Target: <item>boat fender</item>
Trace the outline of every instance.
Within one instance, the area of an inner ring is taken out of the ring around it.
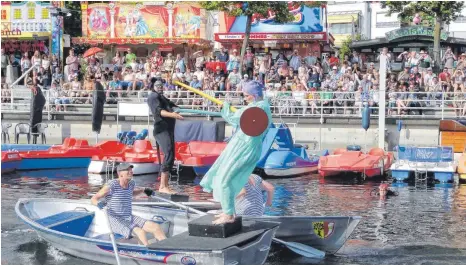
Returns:
[[[367,131],[369,129],[370,125],[370,109],[368,105],[369,104],[365,104],[365,105],[362,112],[362,127]]]
[[[400,132],[402,128],[402,122],[403,121],[399,120],[397,122],[397,128],[398,132]]]

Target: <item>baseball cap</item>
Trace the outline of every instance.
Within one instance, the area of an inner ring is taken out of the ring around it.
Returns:
[[[117,166],[117,170],[118,172],[123,171],[125,171],[129,169],[129,168],[133,168],[134,166],[132,164],[126,163],[121,163]]]

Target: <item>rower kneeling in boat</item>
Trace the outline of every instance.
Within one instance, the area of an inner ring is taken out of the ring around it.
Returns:
[[[117,167],[118,179],[112,180],[91,198],[91,203],[102,209],[107,205],[107,211],[112,232],[122,235],[126,239],[130,238],[134,233],[142,243],[146,246],[149,244],[145,233],[152,233],[157,240],[163,240],[167,238],[160,226],[154,222],[142,218],[132,214],[132,199],[133,195],[138,195],[143,192],[143,190],[134,192],[135,183],[133,179],[132,165],[127,163],[122,163]]]

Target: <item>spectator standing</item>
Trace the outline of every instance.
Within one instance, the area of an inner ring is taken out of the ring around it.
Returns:
[[[75,54],[73,49],[72,48],[69,52],[69,56],[66,59],[66,65],[68,65],[68,73],[64,73],[69,75],[72,74],[77,74],[79,70],[79,62],[78,58]],[[72,78],[71,80],[73,80]]]
[[[180,54],[177,54],[175,61],[175,67],[179,69],[181,73],[185,74],[184,73],[186,72],[186,68],[184,58],[182,58]]]
[[[453,74],[453,70],[454,62],[456,61],[456,57],[452,51],[451,52],[451,47],[448,47],[442,59],[442,62],[444,62],[444,68],[448,69],[448,72],[451,74],[449,75]]]
[[[2,79],[6,78],[7,68],[7,67],[10,63],[10,60],[7,54],[6,53],[4,48],[1,48],[1,75]]]
[[[427,70],[431,67],[432,59],[428,53],[423,50],[421,50],[419,54],[420,58],[419,57],[420,62],[419,65],[419,72],[423,73],[427,72]]]
[[[291,57],[290,63],[290,67],[292,67],[293,68],[295,72],[293,73],[298,74],[298,70],[301,65],[301,57],[298,53],[298,51],[299,50],[295,49]]]
[[[248,75],[248,76],[252,77],[254,72],[254,68],[255,56],[252,52],[250,47],[249,46],[246,50],[246,54],[244,56],[244,64],[246,71],[246,72]]]
[[[305,62],[308,67],[314,66],[315,65],[317,61],[319,56],[318,55],[318,51],[309,51],[309,55],[304,58]]]
[[[126,66],[130,66],[133,70],[134,71],[136,71],[136,59],[137,59],[136,55],[132,52],[131,48],[128,48],[127,50],[127,54],[125,56],[125,60]]]
[[[229,61],[229,56],[225,48],[226,47],[222,47],[221,51],[217,57],[217,59],[221,62],[225,62],[225,63]]]

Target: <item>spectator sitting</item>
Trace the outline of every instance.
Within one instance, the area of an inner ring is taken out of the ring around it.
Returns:
[[[451,79],[451,84],[453,88],[454,93],[455,92],[459,90],[461,91],[464,90],[465,75],[464,75],[463,71],[459,70],[456,70],[452,78]]]
[[[435,76],[432,71],[432,68],[427,68],[427,72],[422,74],[425,76],[423,76],[422,85],[425,87],[426,92],[427,90],[426,88],[429,87],[432,81],[432,78]]]
[[[300,83],[299,82],[296,86],[296,90],[292,92],[293,97],[296,102],[302,107],[302,114],[305,115],[306,113],[308,104],[307,99],[307,93],[304,89],[303,85]]]
[[[320,87],[320,75],[317,67],[312,67],[312,70],[308,72],[310,72],[310,73],[308,81],[308,87],[311,88],[313,87],[317,89],[318,88]]]
[[[404,71],[399,73],[397,78],[398,82],[403,83],[408,82],[409,78],[410,78],[410,74],[409,71],[410,67],[409,66],[405,66]]]
[[[410,92],[408,96],[407,104],[406,104],[408,108],[411,108],[411,110],[419,110],[419,113],[422,114],[422,111],[420,102],[418,100],[418,95],[417,93],[415,84],[411,83],[409,87],[409,92]]]
[[[234,68],[233,70],[234,71],[230,73],[227,79],[227,91],[236,91],[236,89],[241,80],[241,76],[238,72],[238,68]]]
[[[202,82],[199,80],[197,75],[195,75],[194,74],[193,79],[190,83],[190,86],[197,89],[201,89],[202,91]]]
[[[343,107],[343,114],[347,113],[346,112],[347,103],[346,98],[346,93],[344,93],[341,86],[340,85],[335,93],[334,99],[334,110],[333,115],[335,115],[338,113],[337,108],[339,107]]]
[[[321,103],[324,110],[325,112],[325,107],[332,107],[333,103],[333,93],[325,86],[323,86],[320,95]],[[329,77],[328,75],[327,77]]]
[[[466,113],[466,89],[463,87],[457,86],[454,90],[453,103],[454,104],[452,104],[455,109],[455,114],[459,117],[463,116],[464,117]],[[456,69],[457,73],[461,71],[457,70]]]
[[[118,77],[118,75],[113,75],[113,80],[109,82],[107,91],[106,95],[107,101],[108,101],[112,100],[110,98],[112,95],[113,97],[115,93],[111,91],[117,91],[117,94],[118,98],[121,98],[121,83]]]
[[[445,67],[443,70],[443,72],[439,74],[439,80],[441,84],[443,91],[444,91],[448,92],[450,89],[451,76],[449,72],[449,69]]]
[[[388,106],[388,115],[392,115],[392,110],[396,107],[396,103],[397,97],[396,87],[390,87],[389,90],[388,97],[389,101]]]
[[[397,91],[399,92],[397,95],[397,115],[407,114],[405,112],[405,111],[407,107],[408,99],[406,92],[407,92],[407,88],[406,84],[402,84],[400,89]]]
[[[310,91],[307,96],[308,101],[308,106],[312,107],[311,108],[311,114],[317,114],[316,109],[318,105],[320,105],[318,101],[319,97],[319,94],[315,91],[318,90],[314,87],[313,86],[310,90]]]

